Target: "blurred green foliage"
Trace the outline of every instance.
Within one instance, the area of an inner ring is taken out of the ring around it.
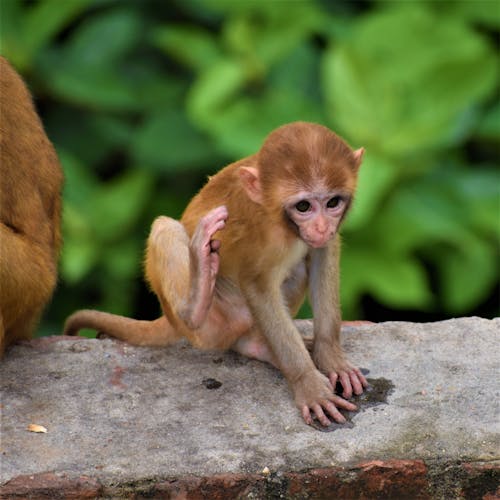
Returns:
[[[66,176],[63,225],[65,242],[61,262],[60,285],[41,331],[58,331],[65,316],[78,307],[93,307],[138,317],[155,317],[159,307],[141,283],[141,253],[151,220],[160,213],[177,217],[207,175],[233,160],[255,152],[270,129],[293,120],[322,122],[346,138],[354,146],[367,148],[355,206],[343,228],[342,291],[345,318],[362,317],[365,297],[390,310],[423,311],[438,317],[471,313],[494,296],[498,277],[499,208],[499,171],[500,105],[498,99],[498,45],[500,10],[496,1],[386,1],[149,0],[1,0],[1,51],[28,80],[49,135],[60,153]],[[498,314],[495,303],[486,314]]]

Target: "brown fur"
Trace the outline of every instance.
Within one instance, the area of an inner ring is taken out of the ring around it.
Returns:
[[[5,59],[0,56],[0,242],[0,356],[8,345],[17,340],[30,338],[42,312],[52,295],[57,279],[57,264],[61,243],[60,223],[62,172],[55,150],[46,135],[41,122],[35,110],[30,94],[22,80]]]

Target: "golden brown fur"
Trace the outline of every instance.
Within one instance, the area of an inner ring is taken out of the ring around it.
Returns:
[[[0,57],[0,252],[0,356],[7,345],[17,340],[30,338],[44,308],[51,297],[57,280],[57,264],[61,243],[60,222],[62,173],[56,153],[45,132],[33,105],[30,94],[22,80],[5,59]]]

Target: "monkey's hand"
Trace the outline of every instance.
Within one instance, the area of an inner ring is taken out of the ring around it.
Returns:
[[[307,372],[297,380],[293,384],[295,403],[301,412],[306,424],[312,425],[312,411],[316,417],[323,426],[328,426],[331,422],[327,415],[328,413],[337,423],[345,423],[346,419],[337,408],[338,407],[351,411],[355,411],[357,407],[341,397],[334,394],[332,385],[327,377],[326,377],[317,370],[312,370]]]
[[[360,395],[369,384],[359,368],[352,365],[345,357],[343,353],[340,349],[335,349],[335,346],[322,345],[321,348],[314,349],[313,356],[314,361],[319,370],[327,375],[330,382],[334,388],[339,381],[343,387],[342,397],[347,399],[351,398],[353,394]]]

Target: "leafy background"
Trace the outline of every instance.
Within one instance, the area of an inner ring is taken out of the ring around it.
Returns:
[[[43,334],[59,332],[65,317],[76,308],[92,307],[145,319],[157,317],[159,310],[155,297],[146,289],[141,277],[142,248],[153,218],[161,213],[177,217],[208,175],[233,160],[255,152],[270,129],[298,119],[321,122],[344,136],[353,146],[367,148],[355,206],[343,228],[342,290],[344,318],[431,320],[472,313],[490,317],[498,314],[499,238],[500,234],[499,171],[500,119],[498,53],[500,10],[495,0],[400,1],[144,0],[1,0],[0,50],[28,81],[50,138],[56,145],[65,173],[63,228],[65,241],[60,266],[60,284],[39,331]]]

